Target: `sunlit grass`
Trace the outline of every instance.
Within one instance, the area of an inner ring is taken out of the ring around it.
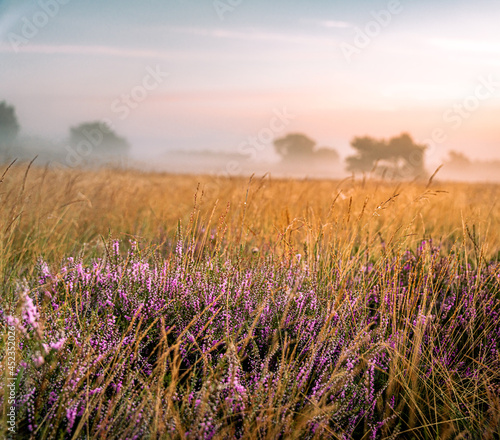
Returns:
[[[494,438],[500,427],[500,359],[498,354],[500,333],[500,229],[499,186],[438,183],[401,183],[366,180],[326,181],[276,180],[272,178],[228,179],[206,176],[180,176],[117,170],[55,170],[19,165],[7,170],[0,185],[0,269],[3,323],[17,320],[19,342],[18,433],[35,438],[414,438]]]

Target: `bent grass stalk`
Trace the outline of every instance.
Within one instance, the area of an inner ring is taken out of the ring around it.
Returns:
[[[2,323],[6,322],[6,303],[27,294],[39,314],[27,319],[26,304],[19,301],[21,343],[17,356],[26,370],[19,383],[18,432],[34,438],[330,438],[494,438],[500,428],[500,293],[500,208],[490,202],[498,196],[499,186],[427,183],[292,181],[261,178],[223,180],[215,193],[210,193],[211,176],[179,176],[114,170],[72,171],[13,164],[3,173],[0,186],[0,262]]]

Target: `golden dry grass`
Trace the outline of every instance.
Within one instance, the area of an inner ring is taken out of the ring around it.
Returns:
[[[21,164],[8,169],[0,186],[0,272],[3,276],[21,263],[27,271],[36,258],[41,254],[50,261],[56,261],[71,253],[88,252],[102,245],[102,237],[124,238],[132,236],[148,242],[166,245],[174,237],[180,223],[186,232],[210,242],[213,234],[224,229],[224,243],[242,244],[245,250],[302,252],[305,244],[312,255],[326,251],[333,246],[339,250],[368,247],[372,250],[385,251],[402,246],[411,247],[423,238],[431,238],[447,250],[456,245],[471,252],[480,251],[486,259],[496,256],[500,249],[500,186],[492,184],[440,183],[406,183],[354,180],[337,181],[319,180],[281,180],[267,176],[253,179],[159,174],[107,169],[97,170],[74,170],[39,168]]]
[[[243,257],[252,263],[269,254],[282,261],[297,254],[309,262],[322,282],[331,283],[331,276],[321,274],[321,267],[335,268],[340,275],[337,289],[332,292],[333,300],[340,305],[343,300],[343,280],[363,270],[364,258],[370,258],[372,263],[396,261],[396,275],[387,274],[380,268],[381,285],[388,285],[401,269],[398,257],[429,239],[449,258],[451,271],[459,260],[480,268],[484,262],[498,259],[500,248],[500,185],[435,182],[390,182],[352,179],[343,181],[275,179],[269,176],[237,179],[145,173],[131,170],[74,170],[41,168],[22,164],[0,170],[4,176],[0,186],[0,276],[3,295],[14,293],[16,281],[25,276],[31,279],[39,257],[56,266],[67,256],[80,256],[84,259],[102,255],[107,238],[137,239],[147,246],[153,246],[168,258],[175,248],[179,234],[202,256],[207,252],[236,261]],[[425,272],[431,265],[424,256],[424,265],[410,276],[408,295],[401,308],[387,313],[394,327],[400,330],[401,339],[392,349],[387,395],[394,393],[401,396],[400,410],[408,417],[406,434],[421,438],[451,438],[462,430],[455,422],[465,423],[458,409],[484,400],[490,407],[499,403],[496,396],[485,396],[489,378],[480,379],[481,390],[464,385],[447,370],[437,367],[427,381],[422,380],[421,365],[434,365],[432,347],[423,347],[424,323],[408,324],[414,312],[416,292],[427,292]],[[168,384],[156,378],[165,376],[163,362],[157,362],[155,373],[146,379],[148,394],[138,399],[145,408],[155,402],[154,414],[158,417],[161,398],[172,401],[180,373],[174,368]],[[468,419],[476,427],[485,425],[492,434],[500,419],[499,408],[490,412],[479,412]],[[174,367],[182,361],[177,351],[179,342],[167,347],[165,334],[156,348],[159,360],[171,356]],[[332,408],[325,401],[320,408],[311,407],[289,426],[305,428],[320,412]],[[276,438],[280,407],[272,401],[265,411],[271,415],[266,438]],[[170,438],[162,422],[155,420],[152,437]],[[181,433],[185,429],[176,410],[170,407],[165,411],[174,417]],[[253,425],[248,425],[248,438],[260,438]],[[387,403],[379,399],[380,412],[389,417]],[[76,430],[75,439],[84,427],[83,418]],[[138,373],[131,371],[126,380],[134,381]],[[108,407],[110,414],[119,406],[114,401]],[[438,295],[438,288],[429,290],[429,295]],[[46,439],[50,437],[50,429],[44,425]],[[112,378],[112,363],[105,370]],[[449,389],[439,389],[444,380]],[[320,334],[317,339],[322,342],[327,336]],[[484,329],[475,336],[483,337]],[[228,424],[227,436],[233,428]],[[285,389],[278,387],[277,395]]]

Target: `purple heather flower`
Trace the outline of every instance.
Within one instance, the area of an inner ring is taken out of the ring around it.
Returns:
[[[33,362],[35,363],[36,367],[40,367],[44,363],[44,359],[42,355],[38,352],[37,352],[33,358]]]

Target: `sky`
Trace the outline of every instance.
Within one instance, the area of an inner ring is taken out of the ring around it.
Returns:
[[[500,159],[500,4],[495,0],[462,1],[398,0],[382,1],[290,0],[38,0],[0,0],[0,98],[14,105],[24,134],[64,139],[70,127],[86,121],[105,120],[131,142],[135,156],[154,156],[177,150],[193,151],[206,150],[238,152],[249,139],[258,138],[267,146],[256,152],[264,159],[271,149],[272,138],[302,131],[323,146],[335,147],[344,158],[350,153],[349,142],[356,136],[391,137],[407,131],[418,141],[428,144],[428,162],[437,164],[451,150],[461,151],[473,159]]]

